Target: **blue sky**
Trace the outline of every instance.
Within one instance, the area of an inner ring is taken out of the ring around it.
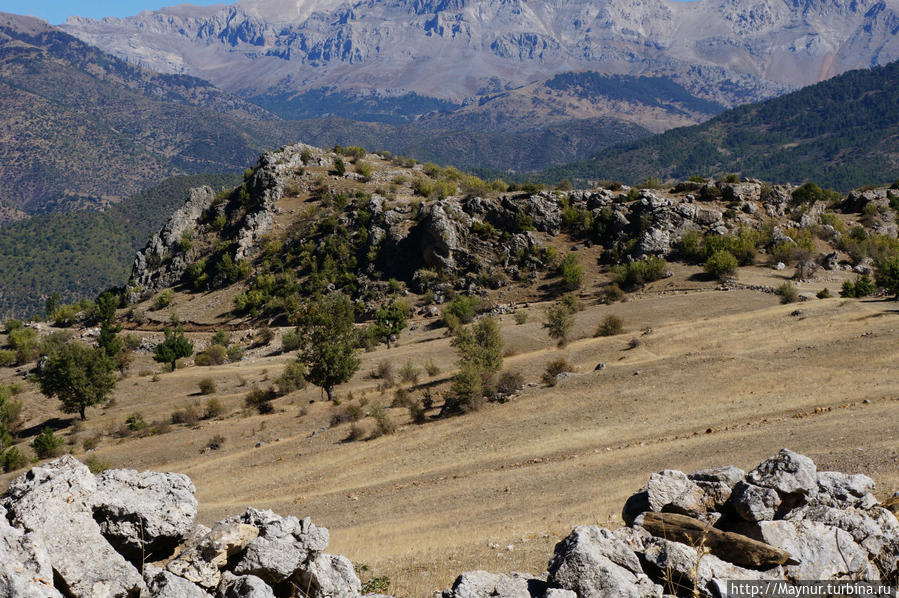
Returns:
[[[101,18],[107,16],[123,17],[133,15],[143,10],[154,10],[162,7],[185,3],[196,5],[231,4],[234,0],[99,0],[82,1],[74,0],[0,0],[0,12],[4,12],[37,16],[55,25],[64,22],[68,16],[74,15],[95,18]]]

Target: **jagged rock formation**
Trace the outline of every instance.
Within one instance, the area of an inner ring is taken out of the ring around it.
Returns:
[[[543,576],[474,571],[461,574],[443,598],[550,598],[694,596],[722,596],[728,580],[855,580],[895,582],[899,571],[899,523],[891,512],[880,506],[872,493],[875,483],[865,475],[818,471],[809,458],[785,449],[747,474],[732,466],[687,474],[669,469],[652,475],[647,485],[627,501],[623,515],[629,526],[614,530],[580,525],[558,544]],[[0,501],[0,595],[12,598],[98,597],[207,598],[307,596],[311,598],[351,598],[361,596],[362,587],[351,562],[345,557],[325,554],[330,534],[310,521],[249,508],[242,514],[219,521],[210,529],[194,522],[197,508],[192,482],[184,475],[112,470],[95,476],[71,456],[36,467],[14,481]],[[706,529],[688,543],[682,531]],[[753,563],[746,555],[766,555]],[[740,487],[756,488],[756,492],[737,492]]]
[[[390,278],[402,281],[417,293],[433,292],[438,305],[452,290],[478,294],[516,282],[527,282],[558,266],[558,255],[546,249],[551,238],[564,233],[585,246],[600,245],[607,250],[600,258],[613,264],[651,256],[695,260],[709,257],[685,253],[684,241],[690,234],[694,245],[719,236],[723,243],[744,243],[746,250],[739,259],[743,265],[753,262],[755,253],[796,246],[795,240],[814,235],[830,246],[819,255],[806,257],[802,277],[820,267],[872,273],[872,265],[839,242],[848,229],[832,209],[849,214],[865,211],[863,222],[872,233],[896,238],[896,224],[886,187],[850,194],[842,203],[806,202],[793,199],[794,185],[770,185],[751,179],[710,182],[685,181],[667,189],[603,188],[587,191],[489,192],[487,183],[460,183],[459,171],[408,163],[400,158],[371,154],[361,161],[369,175],[335,170],[339,154],[298,143],[263,155],[238,188],[214,197],[210,189],[192,190],[190,199],[135,258],[128,296],[132,303],[174,286],[193,291],[215,290],[245,280],[246,292],[235,298],[236,312],[279,316],[305,294],[340,290],[376,309]],[[449,186],[450,191],[437,192],[439,185]]]
[[[652,475],[647,485],[628,500],[622,514],[629,527],[612,530],[591,526],[578,526],[558,544],[544,576],[501,575],[478,572],[464,573],[443,594],[444,598],[501,597],[622,596],[634,597],[689,596],[725,596],[727,580],[848,580],[893,582],[899,577],[899,523],[892,513],[879,505],[872,493],[875,483],[865,475],[818,471],[812,459],[785,449],[747,473],[732,466],[687,474],[669,469]],[[781,552],[785,558],[752,566],[745,560],[757,543],[765,543],[769,556]],[[682,534],[685,521],[692,529],[702,529],[709,522],[715,525],[690,543]]]
[[[323,88],[406,91],[458,100],[475,94],[500,91],[567,71],[591,70],[633,74],[659,73],[673,76],[697,93],[729,105],[769,96],[786,86],[808,85],[848,69],[886,63],[899,57],[896,34],[897,4],[891,1],[781,3],[770,0],[748,3],[714,0],[685,3],[619,0],[529,3],[482,0],[475,2],[298,2],[279,0],[242,0],[231,6],[174,7],[121,19],[69,19],[63,29],[88,42],[159,71],[191,73],[210,80],[224,88],[252,95],[292,92]]]
[[[210,529],[195,523],[197,508],[192,481],[182,474],[110,470],[96,476],[74,458],[67,456],[34,468],[14,481],[0,500],[0,595],[9,598],[83,598],[147,596],[153,598],[219,598],[292,596],[295,587],[311,598],[349,598],[361,596],[361,586],[351,563],[344,557],[325,554],[329,539],[328,531],[313,524],[308,518],[282,517],[270,511],[247,510],[244,514],[223,520]],[[164,567],[146,565],[153,560]]]
[[[224,217],[228,205],[209,186],[190,190],[188,201],[173,214],[162,230],[152,237],[147,245],[135,258],[129,283],[129,301],[133,302],[148,297],[161,290],[175,286],[179,283],[190,265],[197,259],[198,251],[192,251],[189,241],[198,234],[211,229],[211,221],[217,216]],[[236,262],[252,257],[258,240],[268,231],[278,210],[277,203],[283,195],[283,185],[287,174],[303,165],[299,156],[310,146],[299,144],[274,152],[264,153],[257,162],[242,188],[247,194],[246,198],[239,198],[244,205],[239,221],[232,230],[235,247],[230,257]]]

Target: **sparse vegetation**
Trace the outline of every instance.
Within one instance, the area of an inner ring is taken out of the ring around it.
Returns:
[[[573,366],[567,362],[566,358],[558,358],[551,361],[547,364],[544,372],[541,378],[544,384],[551,387],[556,385],[560,374],[573,371]]]
[[[41,433],[31,443],[31,447],[38,459],[46,459],[56,457],[60,455],[65,443],[64,439],[56,436],[53,430],[49,427],[45,427]]]
[[[205,395],[212,394],[216,392],[216,385],[212,378],[203,378],[198,383],[200,394]]]
[[[614,336],[623,333],[623,321],[615,315],[609,314],[602,321],[599,325],[594,336],[600,337]]]
[[[780,297],[780,302],[784,304],[792,303],[798,301],[798,292],[795,286],[788,282],[786,282],[775,289],[775,294]]]
[[[550,337],[558,342],[559,346],[565,345],[574,323],[574,313],[570,306],[560,301],[555,303],[546,310],[543,327],[547,329]]]

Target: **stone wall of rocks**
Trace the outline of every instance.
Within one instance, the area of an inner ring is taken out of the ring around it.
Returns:
[[[725,596],[726,580],[863,580],[896,583],[899,575],[899,523],[893,513],[877,503],[873,481],[865,475],[818,471],[811,459],[785,449],[748,473],[731,466],[685,474],[671,469],[652,474],[646,486],[629,498],[622,513],[627,526],[615,530],[579,525],[557,547],[542,575],[474,571],[461,574],[442,598],[589,598],[600,597]],[[111,470],[95,475],[70,455],[34,468],[12,482],[0,501],[0,596],[7,598],[267,598],[305,596],[312,598],[358,598],[363,588],[348,558],[326,553],[330,534],[310,521],[249,508],[243,514],[225,519],[208,528],[196,523],[197,505],[193,483],[183,474]]]

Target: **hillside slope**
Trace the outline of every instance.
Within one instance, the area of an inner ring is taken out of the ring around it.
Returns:
[[[885,66],[848,72],[832,79],[762,103],[735,108],[700,125],[677,129],[627,145],[603,151],[590,160],[549,170],[546,178],[558,180],[563,177],[620,180],[633,183],[650,175],[668,179],[680,179],[693,175],[708,176],[731,172],[778,182],[811,180],[844,191],[864,184],[899,180],[899,96],[895,92],[899,84],[899,61]]]
[[[0,393],[22,402],[9,442],[28,460],[33,440],[49,426],[64,443],[56,448],[84,459],[96,470],[111,466],[189,473],[196,486],[204,525],[244,511],[246,503],[317,521],[330,529],[333,549],[348,556],[368,578],[385,577],[397,596],[430,596],[466,569],[543,571],[553,544],[576,524],[618,522],[623,502],[646,481],[646,472],[670,468],[693,471],[729,462],[748,469],[787,444],[814,459],[822,471],[863,471],[877,481],[879,501],[899,488],[897,433],[896,302],[886,296],[826,298],[898,252],[895,189],[879,188],[838,196],[805,197],[794,188],[744,180],[685,184],[676,190],[619,188],[564,191],[511,190],[446,169],[348,149],[338,153],[297,144],[264,155],[228,194],[199,187],[136,257],[126,305],[116,312],[126,347],[113,400],[87,408],[87,421],[76,421],[25,375],[63,338],[93,345],[97,328],[28,322],[39,348],[15,366],[0,367]],[[299,360],[310,370],[291,318],[318,295],[352,296],[360,366],[328,403],[319,387],[285,384],[282,374]],[[453,383],[462,356],[450,325],[452,314],[493,316],[501,343],[503,385],[490,379],[467,409],[452,410],[461,393]],[[154,351],[175,319],[183,326],[195,353],[170,367],[154,360]],[[407,324],[387,347],[377,328],[380,307],[406,308]],[[730,276],[712,277],[701,265],[707,256],[733,252],[741,264]],[[572,322],[562,345],[545,324],[563,307]],[[782,287],[793,290],[802,303],[783,304]],[[581,277],[566,277],[564,263],[580,265]],[[0,488],[18,474],[0,474]]]
[[[161,75],[132,66],[37,20],[3,13],[0,17],[0,97],[3,107],[0,132],[0,176],[4,180],[0,200],[35,214],[58,209],[97,208],[141,190],[176,174],[242,170],[262,150],[277,146],[288,134],[278,129],[276,116],[193,77]]]
[[[74,302],[95,296],[104,289],[122,284],[127,278],[135,252],[143,246],[147,238],[164,223],[170,213],[183,203],[189,189],[201,185],[209,185],[217,189],[232,186],[239,180],[239,175],[193,175],[173,178],[124,200],[103,211],[42,214],[3,225],[0,241],[0,319],[43,314],[46,298],[56,292],[64,302]]]

